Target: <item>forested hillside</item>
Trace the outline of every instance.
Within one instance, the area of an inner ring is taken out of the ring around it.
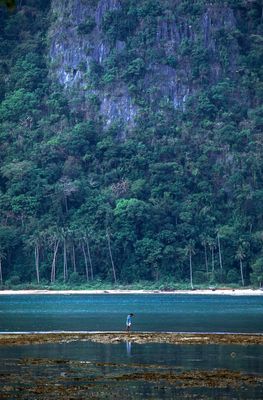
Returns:
[[[89,284],[101,282],[136,284],[152,280],[169,289],[177,284],[201,285],[232,284],[261,286],[263,279],[263,112],[262,105],[263,13],[261,0],[163,0],[19,0],[12,11],[0,3],[0,285],[7,287],[17,284]]]

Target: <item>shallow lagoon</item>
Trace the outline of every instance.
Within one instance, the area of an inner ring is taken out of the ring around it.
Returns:
[[[5,346],[0,347],[0,390],[2,399],[40,400],[61,398],[66,399],[78,399],[82,398],[95,399],[197,399],[263,399],[263,345],[199,345],[139,344],[132,343],[106,344],[76,341],[71,343],[61,343],[39,344],[9,347]],[[130,312],[135,312],[134,331],[225,332],[263,332],[263,301],[261,297],[244,296],[188,295],[106,295],[30,295],[0,296],[0,325],[3,332],[71,330],[98,331],[123,330],[126,316]]]
[[[202,369],[230,369],[250,373],[252,368],[254,374],[263,374],[263,346],[259,345],[252,345],[248,346],[238,345],[174,345],[162,343],[137,344],[129,342],[116,344],[105,344],[104,343],[80,342],[76,342],[55,344],[42,344],[7,347],[0,347],[0,355],[1,359],[12,359],[23,358],[79,361],[85,363],[94,363],[98,362],[105,363],[129,365],[136,364],[143,366],[156,365],[170,367],[179,370]]]
[[[124,329],[126,315],[131,312],[136,314],[133,325],[135,330],[144,331],[205,332],[263,332],[263,296],[246,296],[194,295],[180,295],[156,294],[134,295],[130,294],[120,295],[106,295],[22,295],[0,296],[0,331],[6,332],[33,331],[72,330],[77,331],[81,330],[88,331],[116,331]]]
[[[3,399],[18,399],[28,400],[57,398],[72,399],[88,398],[97,399],[182,399],[186,398],[191,399],[201,398],[206,400],[214,398],[227,399],[262,399],[263,346],[217,345],[203,345],[133,344],[128,342],[119,344],[105,344],[86,342],[75,342],[73,343],[50,344],[10,347],[0,348],[0,389]]]

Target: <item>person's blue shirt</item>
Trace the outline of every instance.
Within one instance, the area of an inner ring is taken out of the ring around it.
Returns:
[[[127,317],[126,323],[127,325],[131,324],[131,317],[130,313]]]

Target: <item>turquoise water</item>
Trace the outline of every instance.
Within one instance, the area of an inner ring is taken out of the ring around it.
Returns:
[[[133,331],[142,331],[207,332],[253,332],[263,333],[263,296],[238,296],[202,295],[161,295],[157,294],[151,295],[114,295],[107,294],[103,295],[0,295],[0,331],[4,332],[65,330],[66,331],[115,331],[124,330],[126,315],[131,312],[136,315],[133,321]]]
[[[199,378],[213,371],[224,371],[251,375],[259,378],[263,377],[263,346],[257,345],[246,346],[236,345],[202,345],[134,344],[129,342],[117,344],[104,344],[78,341],[71,343],[49,344],[7,347],[0,347],[0,397],[4,399],[41,400],[62,398],[71,400],[83,398],[124,400],[147,399],[151,400],[190,399],[201,399],[206,400],[217,399],[258,400],[263,398],[262,383],[243,383],[239,375],[230,382],[227,377],[222,386],[219,378],[212,384],[206,379]],[[127,313],[134,312],[133,331],[216,332],[252,332],[263,333],[263,297],[204,295],[106,295],[22,295],[0,296],[0,332],[49,331],[118,331],[124,329]],[[185,373],[197,374],[198,378],[193,384],[191,378],[183,382],[170,381],[169,375]],[[157,372],[161,378],[148,379],[147,377]]]

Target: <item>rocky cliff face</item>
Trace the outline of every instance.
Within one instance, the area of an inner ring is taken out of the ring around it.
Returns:
[[[85,67],[89,68],[92,61],[102,64],[110,53],[110,49],[103,39],[101,32],[101,26],[105,13],[111,10],[114,10],[120,7],[120,3],[116,0],[102,0],[97,3],[91,1],[75,0],[63,1],[54,0],[52,3],[52,17],[53,23],[50,29],[50,36],[51,40],[50,47],[50,56],[53,63],[53,69],[60,83],[66,87],[70,87],[77,85],[85,90],[85,80],[84,73]],[[92,18],[95,23],[90,29],[89,34],[82,33],[78,28],[83,24],[85,24],[88,18]]]
[[[134,86],[139,94],[151,104],[156,104],[162,99],[170,100],[175,108],[183,108],[185,102],[189,96],[199,90],[202,85],[217,82],[225,71],[229,76],[235,74],[238,51],[237,44],[233,34],[236,24],[232,9],[223,5],[214,5],[209,2],[200,8],[195,16],[183,14],[180,10],[181,2],[177,0],[170,1],[158,11],[152,12],[149,5],[149,16],[141,11],[130,21],[137,20],[131,34],[116,35],[111,41],[105,29],[105,20],[110,16],[112,21],[108,31],[115,25],[117,32],[124,12],[131,13],[131,8],[127,7],[127,3],[120,0],[51,0],[52,23],[49,30],[50,46],[50,71],[53,79],[62,85],[71,98],[73,92],[78,99],[77,104],[71,106],[79,107],[88,117],[91,111],[90,100],[96,98],[97,106],[106,126],[120,121],[127,127],[133,126],[140,107],[134,95]],[[115,73],[114,79],[109,79],[109,60],[112,61],[113,54],[118,63],[110,71]],[[138,38],[139,47],[132,49],[131,42]],[[91,74],[95,70],[98,81],[94,84]],[[142,2],[141,10],[146,2],[138,1],[138,8]],[[121,60],[126,57],[125,63],[118,61],[118,56]],[[141,62],[143,66],[135,68]],[[132,80],[127,79],[133,75]]]
[[[89,112],[87,99],[92,95],[99,96],[100,106],[100,111],[104,118],[104,123],[106,126],[121,118],[129,125],[133,120],[136,113],[136,109],[125,85],[119,84],[117,88],[112,92],[98,90],[93,87],[89,87],[88,77],[88,73],[91,69],[93,64],[99,65],[103,65],[110,54],[111,49],[108,43],[104,40],[101,28],[104,16],[107,12],[115,10],[121,7],[119,0],[101,0],[97,2],[79,0],[61,1],[54,0],[52,4],[53,23],[50,29],[50,48],[51,72],[54,77],[70,94],[72,90],[80,96],[81,105],[78,104],[84,111]],[[81,32],[80,27],[86,23],[87,19],[94,21],[94,25],[90,32],[86,34]],[[115,48],[118,52],[126,44],[118,41]]]

